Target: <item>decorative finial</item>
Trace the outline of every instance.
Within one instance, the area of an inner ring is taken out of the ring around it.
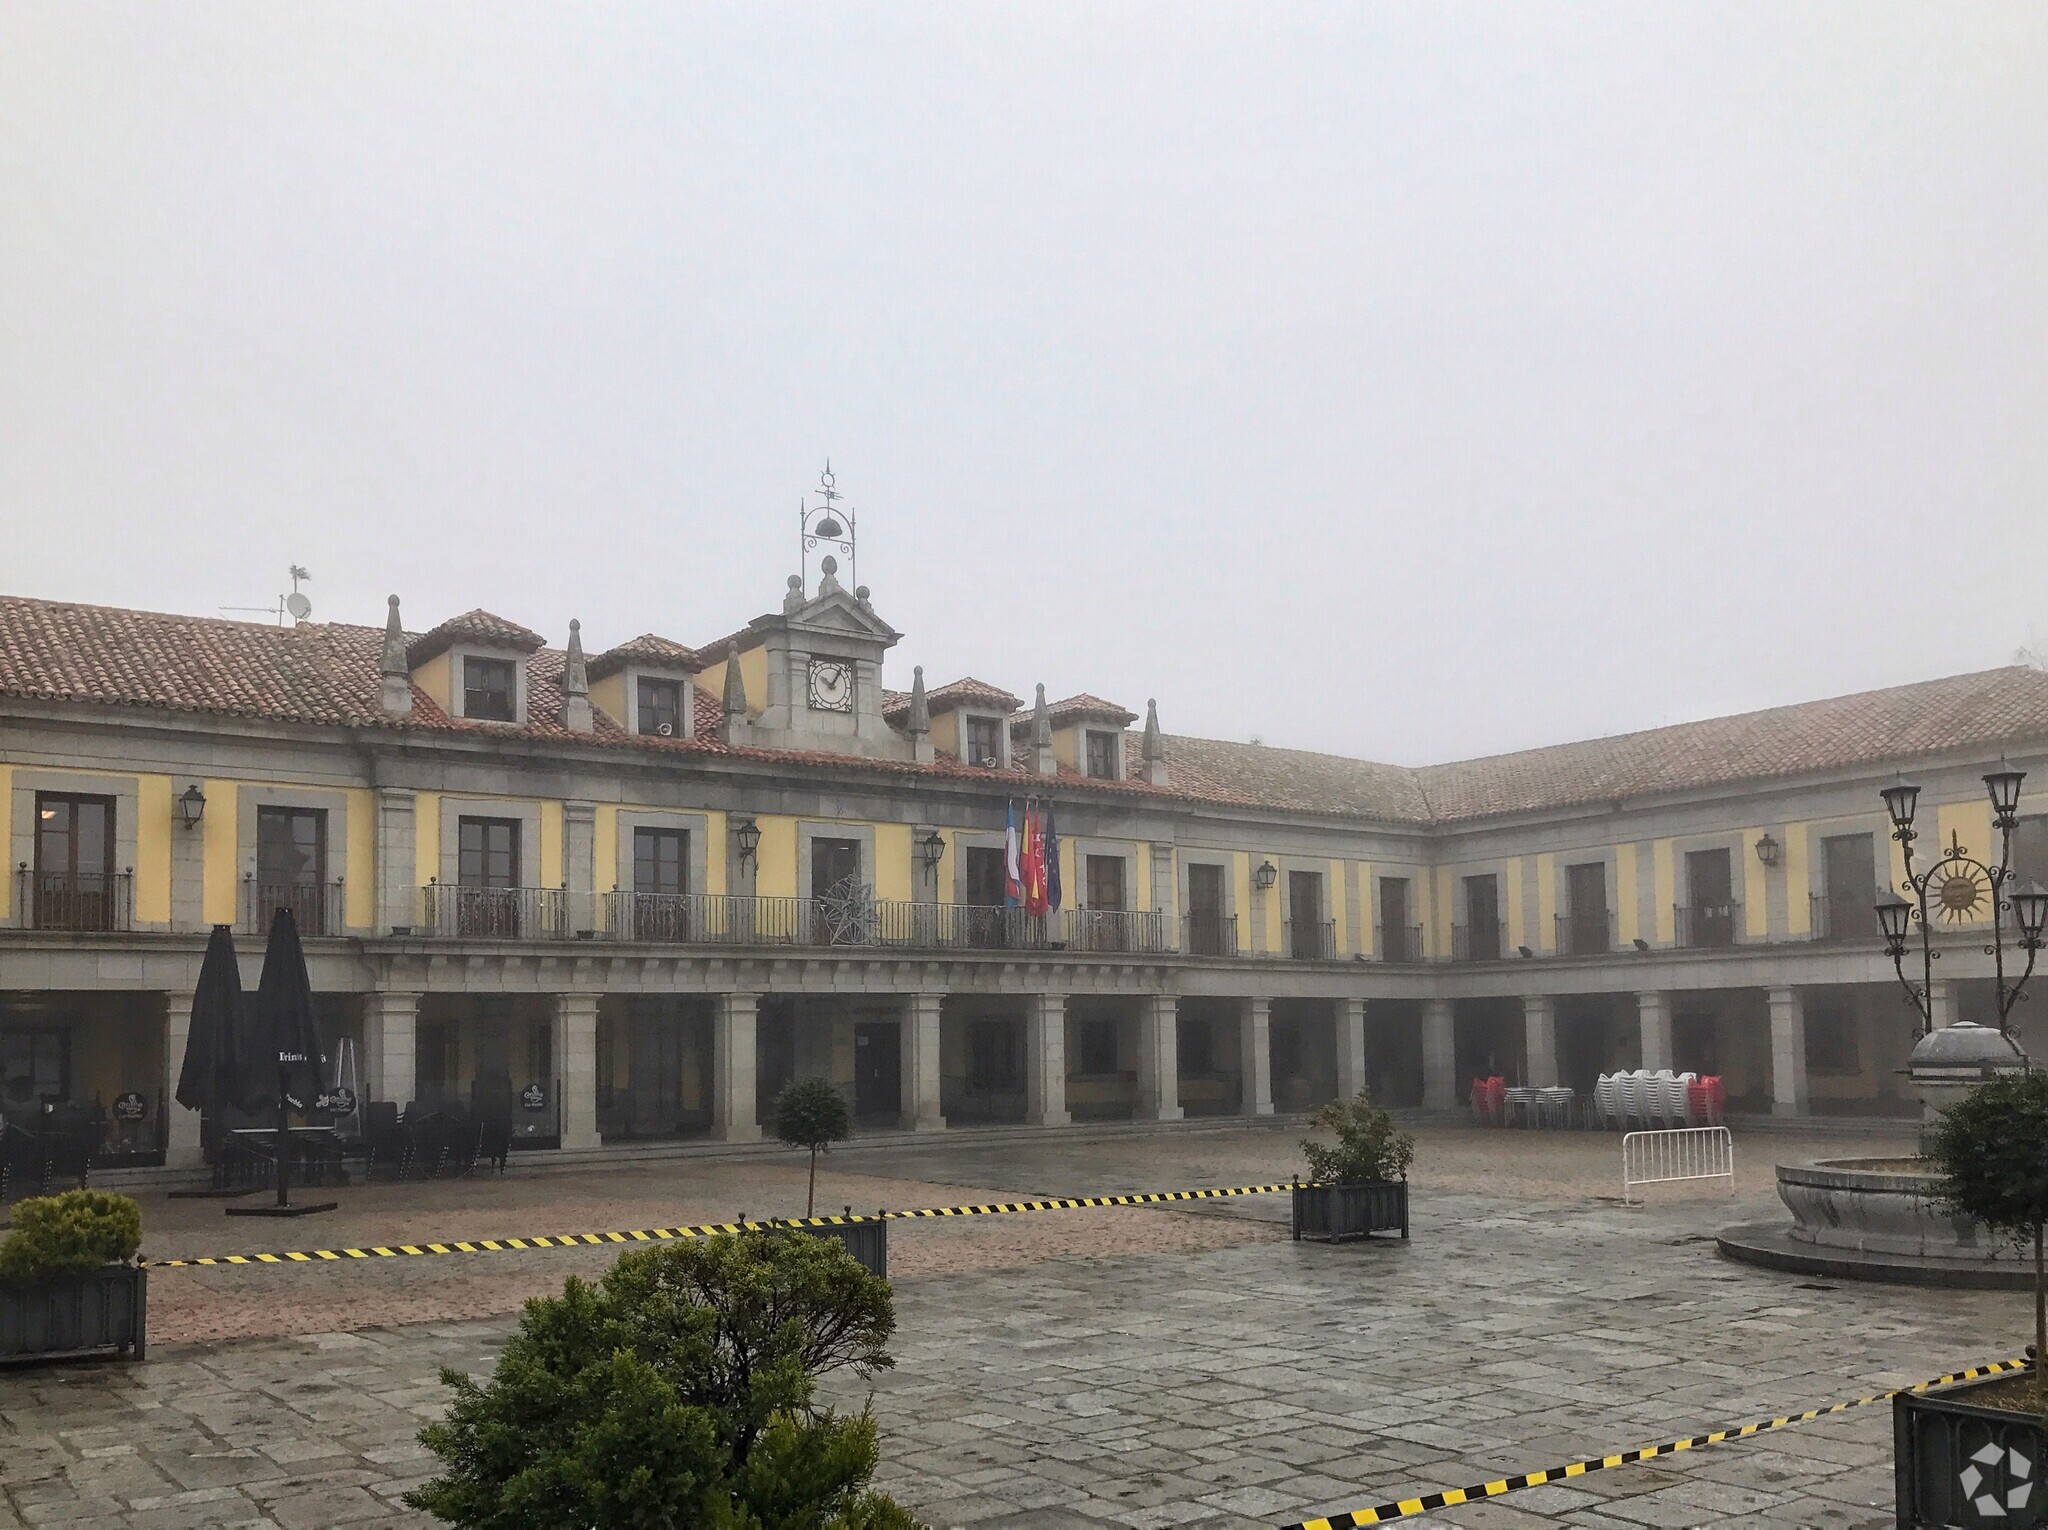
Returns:
[[[594,731],[594,715],[588,697],[587,669],[580,634],[580,621],[572,618],[564,662],[562,718],[562,725],[571,732],[590,733]]]
[[[930,715],[922,666],[916,666],[908,709],[907,728],[913,743],[914,756],[919,763],[930,763],[934,757],[934,749],[930,739]]]
[[[412,689],[405,634],[401,620],[399,596],[392,594],[388,600],[387,619],[380,660],[380,707],[386,715],[401,717],[410,715],[412,708]]]
[[[1158,718],[1156,699],[1148,699],[1147,712],[1142,741],[1142,755],[1145,777],[1149,785],[1162,786],[1168,782],[1163,737]]]
[[[787,587],[783,604],[784,614],[794,614],[800,610],[805,603],[802,575],[793,574],[787,578]]]
[[[740,663],[740,650],[736,639],[728,647],[723,683],[722,708],[730,742],[730,734],[735,722],[744,725],[749,709]]]
[[[1044,776],[1057,775],[1057,760],[1052,747],[1052,736],[1044,684],[1040,683],[1036,686],[1032,720],[1032,735],[1035,773]]]

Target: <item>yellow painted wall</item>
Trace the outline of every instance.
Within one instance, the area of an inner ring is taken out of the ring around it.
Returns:
[[[1623,843],[1616,846],[1617,939],[1622,948],[1628,948],[1640,935],[1639,910],[1638,858],[1634,843]]]
[[[1239,923],[1240,935],[1245,949],[1253,949],[1258,935],[1251,922],[1251,900],[1250,857],[1244,852],[1232,852],[1231,859],[1234,905]]]
[[[619,808],[615,805],[599,804],[595,810],[593,829],[594,839],[594,870],[593,885],[600,896],[622,888],[619,880],[618,833]]]
[[[1653,842],[1652,851],[1653,869],[1653,892],[1656,944],[1666,946],[1674,944],[1676,939],[1675,918],[1675,868],[1673,840],[1660,839]]]
[[[743,652],[740,657],[740,668],[750,715],[757,715],[767,707],[769,656],[766,646],[757,646]],[[795,698],[800,703],[803,698]]]
[[[453,716],[457,711],[452,702],[452,656],[446,652],[425,662],[412,676],[414,683],[448,715]]]
[[[724,896],[728,891],[727,849],[729,837],[727,815],[722,812],[710,812],[705,815],[707,820],[707,839],[705,858],[706,893]],[[616,847],[616,832],[612,841]]]
[[[912,828],[907,824],[876,824],[874,828],[874,866],[872,870],[872,883],[876,899],[891,901],[913,901]]]
[[[1995,865],[1998,858],[1999,842],[1994,834],[1989,798],[1979,797],[1965,802],[1940,805],[1937,810],[1938,844],[1930,845],[1924,840],[1915,848],[1924,854],[1923,865],[1946,853],[1953,839],[1958,840],[1967,852],[1987,864]],[[1991,908],[1986,898],[1980,917],[1966,922],[1973,923],[1990,923]]]
[[[1557,884],[1556,873],[1556,855],[1543,853],[1537,857],[1537,882],[1538,902],[1535,938],[1531,943],[1532,949],[1540,951],[1553,951],[1556,947]]]
[[[1052,747],[1056,761],[1078,772],[1084,771],[1080,728],[1069,727],[1052,730]]]
[[[420,792],[415,794],[415,883],[422,887],[438,879],[440,848],[440,792]]]
[[[564,885],[563,862],[563,810],[560,801],[542,801],[539,805],[539,879],[537,885],[544,888],[558,888]]]
[[[1504,863],[1503,873],[1507,886],[1506,912],[1508,944],[1511,949],[1530,944],[1524,905],[1524,870],[1521,858],[1511,858]]]
[[[1756,858],[1754,847],[1765,831],[1760,827],[1752,827],[1745,830],[1741,841],[1733,852],[1742,871],[1745,934],[1749,939],[1760,940],[1768,937],[1768,869]]]
[[[1784,859],[1787,893],[1787,933],[1794,937],[1806,937],[1811,935],[1810,869],[1810,849],[1809,826],[1804,823],[1786,824]]]
[[[756,822],[761,834],[756,857],[755,886],[757,895],[765,897],[795,897],[798,889],[796,820],[792,817],[757,815]]]
[[[1361,903],[1361,953],[1369,957],[1375,953],[1377,935],[1375,894],[1377,890],[1373,863],[1362,861],[1358,863],[1358,880]]]
[[[168,923],[170,915],[172,808],[172,782],[169,776],[145,775],[137,777],[138,797],[137,841],[133,891],[135,918],[142,923]],[[209,803],[201,825],[204,834],[224,819],[232,841],[234,821],[234,795],[231,786],[227,791],[223,814],[215,802],[211,781],[204,786]],[[224,916],[231,922],[234,914]]]
[[[1133,847],[1134,873],[1134,896],[1133,907],[1140,911],[1152,910],[1152,857],[1150,844],[1138,841]]]
[[[344,893],[344,919],[349,928],[371,928],[376,922],[376,908],[375,793],[365,788],[346,789],[346,837],[348,878]]]
[[[959,759],[962,753],[960,739],[960,713],[955,710],[949,710],[932,717],[930,738],[935,752],[940,755]]]
[[[1275,886],[1265,894],[1263,944],[1262,949],[1268,952],[1279,952],[1284,950],[1283,939],[1283,892],[1277,880]],[[1274,858],[1266,855],[1262,860],[1269,860]]]
[[[588,698],[592,706],[609,717],[622,728],[626,726],[627,712],[626,671],[591,682],[589,686]]]
[[[238,915],[239,853],[239,784],[233,781],[208,779],[200,785],[207,798],[207,807],[201,824],[202,918],[208,924],[234,922]]]
[[[1327,863],[1327,882],[1329,890],[1329,905],[1328,914],[1334,929],[1334,952],[1340,956],[1351,954],[1348,926],[1348,898],[1343,861],[1332,860]]]

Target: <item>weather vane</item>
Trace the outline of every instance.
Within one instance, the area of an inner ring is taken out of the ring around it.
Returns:
[[[828,459],[823,471],[815,505],[808,500],[800,501],[800,566],[807,589],[810,554],[821,547],[836,548],[847,560],[848,583],[857,585],[856,517],[851,507],[840,508],[841,495],[836,489],[836,481]]]

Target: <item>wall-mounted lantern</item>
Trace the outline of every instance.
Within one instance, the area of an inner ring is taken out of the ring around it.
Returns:
[[[936,877],[937,869],[945,851],[945,843],[943,837],[935,831],[928,833],[917,841],[919,859],[928,876]]]
[[[734,835],[739,857],[739,864],[743,868],[754,861],[761,837],[761,832],[755,819],[751,817],[742,817],[735,822]]]
[[[176,799],[176,810],[180,825],[188,830],[198,827],[202,820],[207,798],[198,784],[194,783]]]
[[[1767,868],[1776,868],[1781,861],[1782,846],[1767,830],[1755,843],[1754,849],[1760,863]]]
[[[1277,869],[1270,860],[1265,860],[1253,873],[1254,885],[1261,891],[1268,891],[1275,886],[1278,876]]]

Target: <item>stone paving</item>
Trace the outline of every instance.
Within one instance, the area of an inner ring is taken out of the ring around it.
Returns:
[[[1837,1285],[1732,1266],[1713,1255],[1714,1227],[1769,1215],[1772,1160],[1898,1150],[1898,1138],[1739,1136],[1739,1197],[1670,1189],[1645,1209],[1614,1200],[1615,1138],[1572,1134],[1533,1136],[1427,1128],[1417,1162],[1413,1239],[1330,1248],[1286,1241],[1279,1197],[1160,1210],[894,1225],[899,1364],[872,1388],[885,1439],[882,1483],[935,1526],[1263,1526],[1511,1473],[1861,1394],[2016,1350],[2028,1323],[2022,1296]],[[487,1371],[512,1321],[500,1314],[288,1337],[155,1345],[148,1365],[87,1364],[0,1373],[0,1525],[419,1525],[396,1498],[431,1469],[411,1437],[441,1406],[438,1366]],[[1769,1435],[1435,1513],[1424,1524],[1478,1526],[1890,1525],[1890,1412],[1875,1407]],[[972,1136],[835,1154],[833,1174],[947,1191],[944,1200],[1246,1182],[1292,1170],[1294,1132],[1240,1132],[978,1144]],[[639,1193],[616,1176],[590,1190],[537,1174],[504,1191],[503,1214],[547,1209],[560,1225],[588,1226],[591,1197]],[[701,1160],[662,1168],[670,1197],[723,1204],[739,1165]],[[237,1271],[285,1311],[306,1270]],[[568,1267],[537,1253],[524,1279],[545,1287]],[[428,1186],[422,1213],[459,1200],[463,1186]],[[165,1234],[164,1247],[206,1230],[197,1213]],[[393,1280],[448,1258],[375,1266]],[[866,1389],[834,1384],[839,1400],[858,1404]]]

